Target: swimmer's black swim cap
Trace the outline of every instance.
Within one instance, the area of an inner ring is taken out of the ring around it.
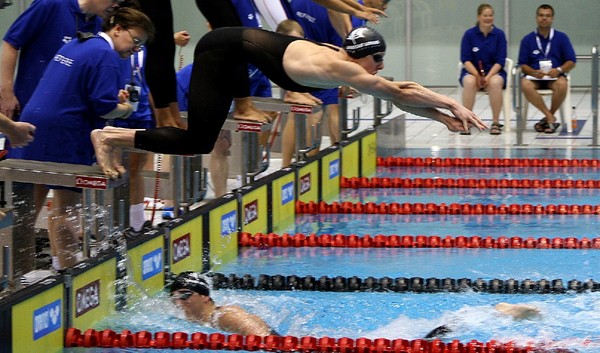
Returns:
[[[206,296],[210,296],[210,291],[208,283],[195,272],[188,271],[180,273],[174,280],[170,288],[170,293],[182,289],[188,289],[198,293],[198,294]]]
[[[352,58],[358,59],[373,54],[386,51],[386,45],[384,39],[378,32],[371,28],[364,26],[353,28],[344,41],[343,48]]]

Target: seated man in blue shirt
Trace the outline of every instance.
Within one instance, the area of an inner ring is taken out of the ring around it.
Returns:
[[[562,104],[566,96],[568,84],[565,74],[575,67],[576,58],[574,49],[567,35],[552,28],[554,16],[554,9],[549,5],[545,4],[539,6],[536,12],[537,29],[523,38],[520,45],[519,58],[518,63],[521,67],[524,76],[521,80],[522,89],[526,99],[543,113],[545,117],[539,122],[534,125],[537,132],[554,133],[560,124],[556,122],[554,114]],[[547,108],[537,89],[549,89],[553,91],[550,109]]]

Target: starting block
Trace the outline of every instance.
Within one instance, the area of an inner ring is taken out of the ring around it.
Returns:
[[[33,229],[23,229],[23,234],[16,230],[20,225],[15,224],[12,214],[17,209],[23,214],[31,212],[32,206],[26,202],[14,202],[13,182],[52,185],[83,189],[83,204],[87,206],[95,199],[98,204],[103,204],[104,196],[103,192],[121,185],[127,182],[128,176],[113,180],[104,175],[99,166],[89,166],[16,159],[0,160],[0,180],[4,181],[4,195],[6,199],[6,208],[9,212],[7,217],[3,220],[0,234],[3,238],[2,243],[10,244],[12,259],[7,259],[2,256],[2,262],[9,264],[2,267],[11,268],[10,273],[2,273],[12,282],[14,276],[20,276],[32,270],[35,253],[35,240],[33,234]],[[86,231],[83,235],[83,257],[90,257],[90,234]],[[81,229],[87,229],[83,223]],[[7,237],[12,239],[3,239]]]
[[[242,185],[246,185],[254,180],[255,176],[265,171],[269,167],[270,151],[270,147],[268,143],[261,145],[259,142],[259,133],[272,130],[272,124],[247,121],[236,120],[229,117],[222,128],[234,132],[232,135],[232,145],[240,147],[232,150],[232,159],[230,176],[235,176],[240,175],[242,178]],[[315,106],[286,103],[281,99],[265,97],[251,97],[252,101],[257,109],[270,112],[278,112],[282,114],[287,114],[291,113],[296,114],[296,134],[297,153],[304,154],[314,148],[314,143],[310,144],[306,143],[306,128],[307,116],[322,110],[322,106]]]

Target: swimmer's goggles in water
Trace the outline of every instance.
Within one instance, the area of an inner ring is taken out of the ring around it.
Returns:
[[[194,292],[190,290],[188,291],[183,291],[175,293],[172,293],[170,297],[174,300],[182,300],[182,301],[186,300],[192,296]]]

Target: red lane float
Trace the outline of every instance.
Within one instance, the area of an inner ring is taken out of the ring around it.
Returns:
[[[307,235],[300,233],[292,235],[286,233],[279,235],[272,233],[267,234],[259,233],[253,234],[246,232],[239,232],[238,243],[240,247],[256,247],[260,248],[281,247],[334,247],[357,248],[484,248],[513,249],[600,249],[600,238],[591,238],[584,237],[580,239],[573,237],[556,237],[552,238],[542,237],[538,238],[514,236],[510,237],[504,236],[495,237],[489,236],[484,237],[478,236],[449,236],[441,237],[437,235],[389,235],[377,234],[373,236],[368,234],[361,236],[354,234],[347,235],[341,234],[311,234]]]
[[[450,178],[391,178],[341,177],[340,182],[340,188],[350,188],[354,189],[361,188],[475,188],[479,189],[488,188],[534,188],[545,189],[549,188],[570,189],[595,189],[600,188],[600,180],[563,180],[545,179],[541,180],[521,179],[496,179]]]
[[[464,343],[456,340],[446,343],[438,339],[432,340],[418,339],[412,340],[379,338],[375,339],[361,338],[353,339],[345,337],[340,338],[322,337],[269,336],[263,337],[252,335],[244,336],[237,334],[226,335],[219,333],[208,334],[199,332],[190,334],[183,332],[157,332],[153,334],[147,331],[133,333],[126,329],[119,334],[111,330],[97,331],[89,329],[82,333],[78,328],[70,328],[66,331],[64,346],[69,347],[135,348],[232,350],[294,352],[312,353],[318,352],[361,353],[396,353],[409,352],[432,353],[471,353],[480,352],[513,353],[544,352],[543,348],[531,345],[525,346],[516,346],[514,342],[500,343],[496,341],[482,342],[475,340]]]
[[[406,215],[411,214],[430,214],[476,215],[504,215],[508,214],[513,215],[528,215],[532,214],[541,215],[550,215],[554,214],[567,215],[600,215],[600,205],[547,205],[513,204],[509,205],[479,204],[463,204],[453,203],[449,205],[445,204],[424,203],[380,203],[368,202],[364,204],[360,202],[354,203],[346,202],[340,207],[331,206],[338,203],[329,204],[323,201],[319,202],[320,203],[296,201],[296,214],[402,214]]]
[[[533,168],[546,167],[562,168],[569,167],[596,168],[600,165],[600,161],[595,159],[535,159],[501,158],[436,158],[428,157],[424,158],[418,157],[377,157],[377,166],[386,167],[487,167],[535,167]]]

